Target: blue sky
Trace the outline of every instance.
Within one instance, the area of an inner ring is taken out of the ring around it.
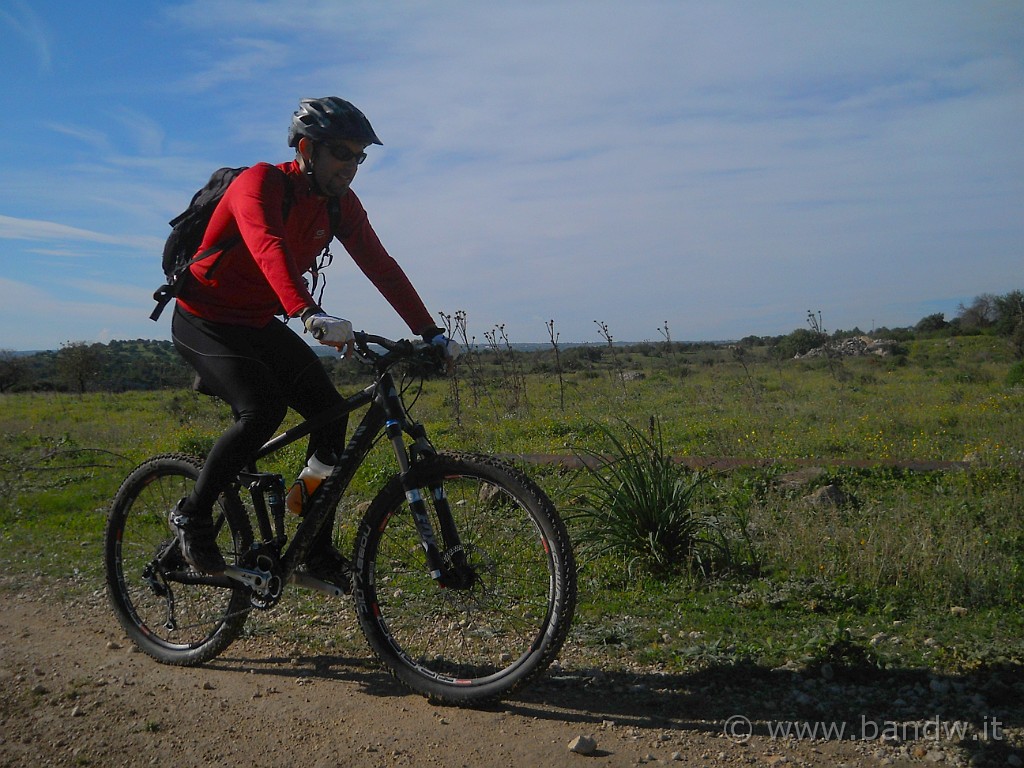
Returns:
[[[706,340],[783,334],[804,326],[807,310],[821,311],[826,330],[909,325],[936,311],[951,317],[976,295],[1024,288],[1024,2],[824,0],[569,2],[355,2],[331,0],[68,3],[64,0],[0,0],[0,349],[55,349],[65,342],[168,337],[169,313],[156,324],[148,319],[167,223],[215,167],[290,160],[286,128],[300,96],[340,95],[364,109],[382,139],[354,183],[384,244],[409,273],[432,313],[465,311],[476,338],[502,323],[512,342],[545,341],[550,319],[564,341],[599,341],[597,319],[619,340],[657,340],[666,320],[674,339]],[[342,253],[329,272],[324,307],[368,331],[401,336],[404,325]]]

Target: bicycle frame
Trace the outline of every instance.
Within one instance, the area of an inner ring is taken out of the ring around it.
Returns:
[[[296,571],[305,558],[310,544],[350,484],[356,472],[383,431],[391,443],[431,576],[442,586],[469,586],[474,576],[466,571],[460,540],[442,487],[430,487],[434,508],[441,530],[444,552],[451,553],[447,568],[438,545],[425,501],[411,473],[418,459],[437,454],[422,425],[410,420],[393,376],[387,365],[377,364],[374,382],[359,392],[344,399],[343,403],[296,426],[271,439],[258,452],[254,460],[239,476],[240,484],[246,487],[252,500],[261,541],[256,547],[274,546],[274,557],[263,559],[257,554],[255,568],[230,566],[225,571],[226,581],[241,582],[258,594],[276,601],[285,582],[291,581],[338,596],[342,593],[338,588]],[[309,435],[313,431],[368,405],[367,409],[348,442],[333,472],[320,486],[289,544],[285,547],[284,481],[280,476],[259,472],[255,466],[259,460]],[[413,439],[408,449],[403,436]]]
[[[538,677],[556,659],[569,633],[577,592],[572,544],[552,500],[527,474],[496,457],[465,451],[436,451],[407,408],[416,399],[396,365],[410,364],[413,378],[440,370],[442,352],[427,344],[356,334],[356,355],[373,369],[367,387],[348,397],[338,396],[336,407],[279,434],[264,445],[219,497],[216,523],[229,565],[217,576],[198,572],[185,558],[177,535],[170,535],[165,521],[175,499],[191,492],[204,467],[202,458],[178,452],[157,454],[134,467],[114,495],[103,539],[107,590],[117,619],[138,648],[162,663],[191,666],[211,661],[242,635],[249,613],[277,606],[288,583],[340,598],[349,593],[359,626],[374,654],[403,685],[440,703],[470,705],[503,697]],[[398,464],[377,489],[358,522],[347,574],[341,561],[325,581],[304,564],[314,544],[331,532],[335,512],[359,468],[386,435]],[[291,518],[285,504],[285,477],[257,468],[266,458],[312,434],[342,434],[341,422],[359,408],[361,417],[328,477],[304,501],[305,517]]]

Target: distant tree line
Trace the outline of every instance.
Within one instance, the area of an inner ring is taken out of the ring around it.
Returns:
[[[58,350],[27,354],[0,349],[0,392],[57,391],[67,392],[149,390],[190,387],[194,374],[169,341],[137,340],[103,343],[67,342]],[[994,335],[1006,338],[1018,360],[1024,360],[1024,292],[1016,290],[1004,295],[981,294],[968,305],[960,304],[956,316],[947,321],[943,313],[929,314],[912,327],[872,329],[872,337],[905,342],[922,338],[970,335]],[[835,340],[866,335],[858,328],[825,332],[820,314],[808,313],[808,326],[780,336],[748,336],[738,342],[738,348],[766,347],[773,358],[788,359]],[[607,343],[558,348],[552,322],[552,341],[555,357],[547,350],[514,353],[528,359],[524,372],[550,372],[555,365],[564,372],[591,370],[602,363],[605,356],[615,351]],[[672,341],[667,322],[659,330],[665,341],[639,343],[622,347],[622,353],[647,357],[715,349],[717,345],[711,342],[691,343]],[[337,383],[357,381],[364,372],[326,356],[322,362]],[[481,360],[513,353],[511,344],[480,349]]]
[[[984,294],[977,296],[969,305],[959,304],[956,316],[947,321],[943,312],[927,315],[912,327],[897,328],[879,327],[869,333],[874,339],[889,339],[902,342],[926,338],[983,335],[992,335],[1007,338],[1017,359],[1024,359],[1024,291],[1014,290],[1004,295]],[[821,326],[820,315],[815,319],[813,313],[809,313],[809,327],[795,330],[787,335],[772,337],[749,336],[739,342],[744,346],[769,346],[778,357],[790,358],[836,340],[867,335],[858,328],[827,333]]]
[[[40,352],[28,355],[0,351],[0,392],[31,391],[62,391],[66,392],[148,390],[185,386],[192,380],[189,368],[169,341],[134,340],[89,344],[82,342],[67,342],[58,350]]]
[[[51,391],[82,393],[89,391],[119,392],[133,390],[154,390],[191,387],[195,373],[178,353],[170,341],[139,340],[113,341],[107,344],[76,342],[67,342],[58,350],[26,354],[0,349],[0,392]],[[337,365],[337,361],[325,358],[325,366],[332,372]]]

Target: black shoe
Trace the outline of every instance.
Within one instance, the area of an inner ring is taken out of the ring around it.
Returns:
[[[305,566],[309,575],[338,587],[345,595],[351,594],[352,574],[351,562],[333,547],[328,547],[309,554],[306,559]]]
[[[216,530],[210,517],[189,516],[181,512],[181,502],[169,515],[168,521],[179,543],[182,555],[188,564],[197,571],[209,574],[222,574],[226,567],[226,563],[215,541]]]

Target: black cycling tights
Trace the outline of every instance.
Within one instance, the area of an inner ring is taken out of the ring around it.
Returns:
[[[196,371],[207,389],[230,405],[236,421],[217,441],[210,452],[191,496],[185,502],[184,512],[201,515],[209,514],[220,492],[251,462],[259,448],[274,435],[290,407],[306,419],[341,403],[341,398],[312,349],[282,322],[276,319],[263,328],[252,328],[208,322],[177,307],[172,322],[172,339],[177,350]],[[322,460],[330,461],[329,455],[340,456],[343,450],[347,419],[343,417],[311,434],[308,455],[315,450]]]

